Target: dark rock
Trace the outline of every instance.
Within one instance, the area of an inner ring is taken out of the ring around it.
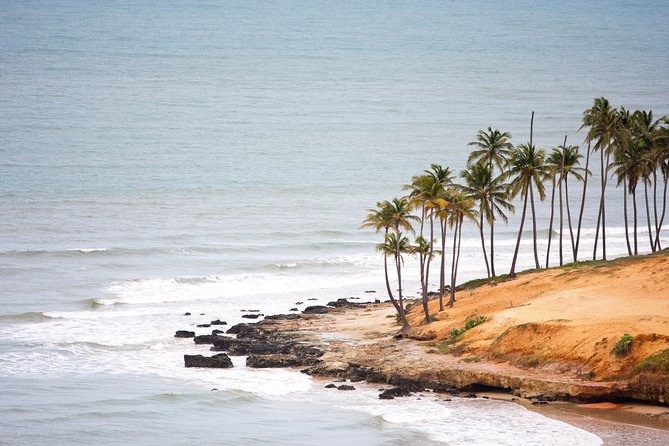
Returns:
[[[294,307],[289,310],[290,311],[299,311],[299,309],[295,307]]]
[[[200,313],[200,316],[204,316],[206,314],[204,313]]]
[[[297,301],[299,302],[295,302],[295,305],[301,305],[304,303],[301,301]]]
[[[191,331],[181,330],[177,330],[174,336],[174,337],[179,338],[191,338],[195,337],[195,332]]]
[[[215,329],[213,329],[211,334],[214,335],[224,334],[225,332],[226,331]]]
[[[231,337],[225,336],[216,336],[214,340],[210,343],[214,345],[209,349],[212,351],[227,351],[232,344],[239,341],[236,339]]]
[[[365,378],[361,376],[354,376],[354,377],[350,379],[350,382],[354,383],[356,382],[360,382],[365,380]]]
[[[232,361],[230,359],[226,354],[222,353],[223,354],[218,354],[211,357],[207,357],[200,355],[184,355],[185,367],[222,368],[229,368],[233,367]]]
[[[259,368],[278,368],[299,366],[312,365],[316,364],[320,360],[310,357],[302,357],[295,355],[284,354],[258,355],[252,354],[247,357],[246,364],[248,367]]]
[[[315,305],[317,306],[309,306],[305,308],[302,312],[302,313],[307,314],[325,314],[329,311],[328,307],[320,305]]]
[[[289,344],[282,344],[259,341],[235,340],[235,342],[230,343],[228,349],[228,353],[233,356],[242,356],[251,354],[260,355],[290,354],[292,351],[292,346]]]
[[[199,336],[195,336],[194,339],[195,344],[212,344],[217,340],[222,338],[222,337],[214,335],[201,335]]]
[[[245,314],[241,316],[242,318],[253,319],[257,319],[262,316],[264,315],[259,313],[255,313],[253,314]]]
[[[396,397],[401,397],[410,396],[412,392],[407,389],[398,387],[386,389],[379,395],[379,399],[393,399]]]
[[[197,327],[200,328],[207,328],[211,326],[210,324],[198,324]]]
[[[325,388],[336,388],[337,386],[335,384],[331,383],[327,385],[326,384]]]
[[[354,386],[348,385],[341,385],[337,387],[338,390],[342,390],[347,391],[352,390],[356,390]]]
[[[251,332],[256,332],[260,329],[256,326],[245,323],[240,323],[235,325],[234,325],[227,330],[226,333],[229,334],[236,334],[238,335]]]
[[[265,316],[265,320],[267,321],[278,320],[293,320],[300,319],[302,316],[298,314],[279,314],[275,315],[271,315]]]
[[[324,351],[316,347],[306,344],[292,344],[291,349],[292,353],[303,356],[307,356],[320,357],[324,355]]]
[[[307,300],[310,301],[314,301],[318,299],[316,298],[308,298]]]
[[[190,312],[186,312],[185,314],[184,312],[184,316],[189,316],[192,314]]]
[[[376,291],[374,290],[366,290],[365,293],[376,293]]]
[[[350,302],[345,298],[341,298],[334,301],[330,302],[326,305],[337,308],[346,308],[357,307],[361,305],[358,303]]]
[[[210,324],[213,325],[227,325],[227,323],[226,321],[222,321],[218,319],[217,320],[211,321]]]
[[[470,392],[464,392],[466,393],[462,393],[460,396],[464,398],[477,398],[477,397],[476,393]]]
[[[532,401],[531,405],[545,405],[549,404],[548,401],[542,400],[538,400],[536,401]]]

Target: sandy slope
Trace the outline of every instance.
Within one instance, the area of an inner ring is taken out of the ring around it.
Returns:
[[[634,366],[651,354],[669,348],[669,255],[666,251],[658,255],[631,259],[622,259],[604,264],[584,265],[520,275],[516,279],[492,285],[485,285],[470,291],[458,292],[455,306],[440,313],[438,301],[430,302],[430,310],[439,320],[424,326],[422,308],[416,306],[410,313],[411,325],[419,325],[417,332],[441,340],[450,338],[451,329],[462,327],[468,319],[478,316],[485,316],[487,321],[465,333],[461,341],[450,347],[437,343],[438,347],[474,361],[487,359],[497,362],[507,361],[512,365],[538,372],[597,380],[617,379],[629,376]],[[627,332],[636,339],[629,355],[621,356],[610,353],[615,344]]]

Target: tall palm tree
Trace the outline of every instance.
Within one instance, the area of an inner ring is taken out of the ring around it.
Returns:
[[[577,231],[575,243],[574,248],[574,262],[578,261],[578,257],[582,224],[582,220],[585,206],[585,202],[586,194],[587,189],[588,177],[591,173],[589,169],[589,163],[591,151],[591,144],[589,141],[588,144],[586,154],[586,159],[585,170],[586,174],[584,178],[583,183],[581,202],[578,221],[577,226]]]
[[[446,238],[446,230],[447,226],[446,221],[448,214],[449,193],[448,189],[452,184],[453,174],[450,168],[433,163],[428,170],[424,171],[425,175],[432,177],[436,186],[431,202],[433,216],[432,214],[432,225],[435,217],[439,219],[441,239],[441,249],[439,299],[440,305],[440,311],[443,311],[443,298],[445,290],[445,258],[446,252],[445,248]]]
[[[636,192],[637,186],[640,180],[642,181],[647,174],[650,166],[649,161],[645,153],[636,140],[630,140],[624,150],[619,152],[617,158],[614,162],[615,173],[618,179],[618,186],[622,183],[626,182],[627,188],[626,192],[632,195],[633,214],[634,255],[638,255],[637,209]]]
[[[536,241],[536,216],[534,202],[534,188],[536,188],[542,201],[545,197],[545,189],[542,181],[545,177],[547,173],[547,168],[545,164],[545,152],[536,148],[533,144],[528,143],[518,146],[512,153],[509,165],[509,176],[512,178],[511,183],[511,191],[513,196],[520,194],[524,198],[523,211],[521,218],[521,222],[509,277],[515,277],[515,268],[526,215],[528,196],[531,203],[533,222],[534,248],[535,265],[539,269],[539,264]]]
[[[654,236],[657,232],[659,223],[657,207],[657,172],[655,160],[657,137],[657,133],[661,124],[661,119],[653,120],[653,111],[645,112],[647,111],[636,110],[632,116],[632,127],[631,131],[634,138],[641,149],[645,153],[648,163],[648,169],[644,178],[644,190],[646,198],[646,207],[649,235],[652,253],[656,251],[656,237]],[[654,232],[650,227],[650,211],[648,203],[648,186],[651,182],[653,186],[653,196]]]
[[[453,190],[451,193],[449,224],[454,228],[453,243],[450,284],[450,298],[447,306],[452,307],[455,301],[455,292],[459,262],[460,250],[462,234],[462,227],[465,218],[476,221],[478,212],[475,209],[475,203],[473,199],[467,196],[465,192]]]
[[[506,224],[509,220],[501,208],[511,211],[515,210],[509,201],[508,187],[504,182],[504,177],[503,173],[513,147],[510,133],[488,127],[487,131],[479,130],[475,140],[467,144],[476,148],[468,156],[468,166],[476,163],[488,166],[491,172],[491,179],[495,184],[490,185],[498,191],[490,194],[490,203],[486,205],[488,211],[485,216],[490,225],[490,267],[489,276],[496,276],[495,268],[494,241],[494,223],[499,216]],[[500,170],[500,175],[494,177],[494,165]]]
[[[602,232],[602,257],[606,261],[606,225],[605,196],[611,152],[616,142],[624,138],[625,130],[622,126],[617,109],[611,107],[606,97],[595,98],[592,107],[584,111],[582,121],[581,129],[588,128],[586,138],[586,142],[596,142],[592,150],[600,152],[601,193],[598,217],[593,254],[593,260],[596,259],[596,255],[600,225]]]
[[[657,250],[661,250],[660,235],[666,212],[667,204],[667,186],[669,182],[669,117],[665,116],[662,119],[663,125],[657,129],[654,138],[655,141],[653,155],[653,160],[654,168],[662,173],[664,185],[663,188],[662,212],[656,229],[655,244]]]
[[[461,188],[468,196],[478,202],[479,206],[478,212],[479,216],[478,224],[483,254],[488,274],[488,278],[495,275],[493,262],[494,248],[494,241],[493,234],[494,222],[498,216],[506,222],[508,219],[503,210],[509,211],[515,209],[510,202],[508,187],[504,182],[502,176],[493,177],[492,165],[477,163],[471,165],[465,170],[461,171],[461,177],[464,179],[465,183]],[[491,226],[491,254],[489,263],[486,251],[484,233],[484,217]]]
[[[405,242],[401,231],[414,232],[411,222],[417,220],[415,216],[411,215],[409,203],[406,197],[395,198],[391,201],[385,201],[377,202],[377,209],[368,209],[368,213],[361,227],[371,227],[377,231],[384,230],[384,243],[377,245],[377,249],[384,254],[384,267],[386,287],[389,297],[399,314],[405,328],[408,327],[403,302],[401,276],[402,253],[406,253],[408,241]],[[387,259],[390,254],[395,259],[399,288],[399,300],[395,299],[391,289],[388,274]],[[395,251],[388,251],[391,247]]]
[[[562,161],[563,171],[563,178],[565,193],[565,201],[570,238],[574,262],[576,261],[576,245],[573,231],[569,199],[569,178],[572,177],[576,180],[581,182],[585,182],[585,180],[590,173],[586,168],[580,167],[580,159],[584,157],[579,154],[579,147],[575,145],[566,146],[566,141],[562,148],[562,153],[563,157]]]
[[[546,160],[547,174],[546,180],[551,180],[551,197],[549,227],[546,260],[546,268],[549,267],[551,243],[553,230],[554,212],[555,192],[557,183],[562,183],[562,151],[558,146],[551,151]],[[562,252],[560,248],[560,258],[562,262]],[[560,192],[560,202],[561,200],[561,190]]]
[[[402,255],[411,252],[411,246],[408,238],[400,234],[399,237],[396,233],[392,232],[385,235],[383,243],[377,244],[377,250],[383,253],[385,259],[386,257],[393,256],[395,264],[398,283],[398,301],[395,303],[391,293],[390,297],[398,311],[404,331],[410,326],[407,318],[403,300],[402,283],[402,277],[401,270],[404,262]]]
[[[501,170],[506,164],[513,148],[513,146],[510,141],[512,135],[508,132],[504,132],[488,127],[487,131],[479,130],[475,140],[471,142],[467,145],[477,147],[470,154],[468,158],[468,164],[481,163],[492,166],[493,164]]]

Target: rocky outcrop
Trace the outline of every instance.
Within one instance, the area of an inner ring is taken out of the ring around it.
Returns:
[[[174,337],[179,338],[191,338],[195,337],[195,332],[191,331],[181,330],[177,330],[174,336]]]
[[[198,335],[200,336],[195,336],[194,339],[195,344],[212,344],[217,340],[219,340],[223,338],[222,336],[214,335]]]
[[[208,368],[230,368],[234,366],[230,358],[226,354],[222,353],[210,357],[206,357],[202,355],[184,355],[184,359],[185,367],[189,368],[193,367]]]
[[[313,365],[319,361],[319,359],[312,357],[287,354],[280,354],[260,355],[252,354],[247,357],[246,364],[248,367],[259,368],[274,368],[297,367],[308,366]]]
[[[329,312],[331,310],[327,306],[317,305],[313,306],[309,306],[305,308],[302,312],[302,313],[307,314],[325,314]]]

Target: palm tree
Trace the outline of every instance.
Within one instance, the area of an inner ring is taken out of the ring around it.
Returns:
[[[497,215],[507,224],[508,219],[501,208],[513,211],[514,209],[509,200],[508,186],[504,182],[503,170],[507,163],[513,147],[510,141],[511,137],[510,133],[488,127],[487,131],[479,130],[475,140],[467,144],[477,148],[468,156],[468,165],[475,163],[486,165],[491,170],[491,179],[494,184],[489,185],[497,191],[495,192],[490,191],[490,203],[486,204],[487,211],[485,216],[490,224],[490,257],[489,276],[496,276],[494,258],[494,224]],[[500,175],[494,179],[494,165],[500,170]]]
[[[573,231],[569,200],[569,178],[570,176],[578,181],[585,182],[585,180],[590,173],[587,169],[580,167],[580,159],[584,157],[579,154],[579,147],[574,145],[566,146],[566,139],[562,149],[562,153],[563,179],[565,191],[565,201],[569,231],[574,262],[576,262],[577,250]]]
[[[471,152],[468,159],[468,164],[479,163],[486,164],[490,166],[494,164],[501,170],[506,164],[513,148],[513,146],[510,141],[512,135],[508,132],[500,132],[499,130],[488,127],[487,131],[479,130],[475,141],[471,142],[467,145],[476,147],[477,149]]]
[[[618,186],[626,180],[627,188],[626,192],[632,195],[633,211],[634,254],[638,255],[637,217],[636,189],[639,181],[643,178],[647,169],[647,165],[643,151],[635,141],[630,141],[624,151],[620,152],[614,163],[615,170],[618,180]]]
[[[455,301],[455,291],[459,261],[462,231],[462,226],[465,218],[476,220],[478,212],[474,209],[475,203],[473,199],[467,196],[465,192],[453,190],[450,197],[450,204],[451,212],[449,218],[449,224],[454,228],[453,243],[450,284],[450,299],[447,305],[452,308]]]
[[[586,153],[586,161],[585,170],[586,174],[584,178],[583,183],[581,202],[578,222],[577,227],[577,231],[575,243],[574,248],[574,262],[578,261],[578,256],[582,223],[582,219],[585,206],[585,202],[587,187],[588,177],[591,173],[589,169],[589,164],[591,149],[591,144],[589,141]]]
[[[554,207],[556,184],[562,182],[562,156],[561,149],[558,147],[552,150],[546,160],[547,174],[546,180],[551,180],[552,187],[551,188],[551,197],[549,226],[546,261],[546,268],[549,268],[550,253],[553,229],[554,213]],[[560,248],[560,257],[562,263],[562,251]],[[559,175],[560,177],[557,181],[556,178]],[[560,201],[561,199],[561,190],[560,192]]]
[[[547,174],[547,168],[545,164],[545,152],[537,149],[532,143],[519,145],[513,152],[509,164],[509,176],[512,178],[511,183],[511,191],[513,196],[517,196],[520,193],[524,200],[523,210],[521,222],[509,277],[515,277],[515,268],[526,215],[528,196],[531,202],[533,221],[534,248],[535,264],[538,269],[539,264],[536,241],[536,216],[534,202],[534,187],[536,187],[542,201],[545,197],[545,189],[542,181]]]
[[[653,233],[657,234],[659,219],[658,221],[657,200],[657,172],[655,159],[656,155],[657,134],[661,124],[661,120],[654,120],[652,111],[649,112],[637,110],[632,116],[631,124],[633,136],[646,155],[648,163],[648,170],[644,178],[644,188],[646,199],[646,207],[649,235],[652,253],[657,249],[656,238]],[[648,184],[652,182],[653,186],[653,199],[654,227],[655,231],[651,231],[650,226],[650,212],[648,202]]]
[[[461,177],[465,180],[465,184],[461,188],[468,196],[479,203],[479,219],[478,223],[484,260],[487,268],[488,278],[495,275],[492,258],[494,254],[493,242],[494,242],[493,234],[494,222],[497,216],[501,218],[506,222],[508,220],[503,210],[514,210],[513,206],[509,201],[508,186],[504,184],[502,176],[493,177],[492,165],[488,164],[475,163],[461,172]],[[490,264],[488,261],[485,244],[483,225],[484,217],[491,226],[491,251]]]
[[[411,248],[410,243],[407,237],[393,233],[387,233],[384,238],[384,242],[377,244],[377,250],[383,253],[385,260],[389,256],[393,256],[395,263],[396,271],[398,282],[398,302],[396,302],[390,293],[391,300],[399,314],[403,330],[406,330],[409,326],[404,306],[402,288],[402,279],[401,270],[404,262],[402,254],[411,252]]]
[[[664,184],[663,190],[662,211],[656,230],[655,244],[657,250],[661,250],[660,235],[666,212],[667,204],[667,187],[669,180],[669,117],[665,116],[662,119],[664,125],[657,129],[654,138],[655,143],[652,157],[655,170],[661,170],[663,178]]]
[[[415,216],[411,215],[408,200],[404,198],[395,198],[391,201],[385,201],[377,202],[377,209],[368,209],[368,214],[361,226],[374,228],[378,233],[382,228],[384,232],[384,243],[377,245],[377,249],[384,254],[384,267],[386,287],[389,297],[399,314],[405,328],[408,327],[403,302],[401,276],[402,253],[408,252],[407,243],[402,235],[403,230],[411,233],[415,232],[410,222],[417,220]],[[395,258],[399,287],[399,301],[395,299],[391,289],[388,274],[387,259],[390,254]],[[389,233],[390,229],[394,232]]]
[[[433,211],[440,220],[441,242],[440,282],[439,293],[440,311],[443,311],[443,297],[445,289],[445,261],[446,223],[449,194],[447,187],[452,184],[453,176],[452,172],[449,167],[444,167],[438,164],[431,164],[430,169],[425,171],[425,174],[433,177],[437,183],[441,186],[433,203],[434,207]]]
[[[605,192],[607,184],[610,157],[612,148],[616,142],[624,138],[625,130],[621,125],[621,121],[617,110],[611,107],[607,99],[601,97],[595,99],[592,107],[584,111],[583,116],[583,122],[581,129],[588,127],[588,132],[586,136],[586,142],[590,143],[595,140],[594,151],[600,151],[601,183],[601,192],[597,226],[593,254],[593,260],[596,259],[596,255],[600,224],[602,231],[602,257],[606,261],[606,231]]]
[[[547,159],[547,165],[551,168],[550,177],[554,181],[556,175],[560,177],[557,182],[560,205],[560,229],[559,233],[560,247],[560,265],[563,264],[562,246],[563,234],[563,207],[562,202],[564,197],[567,219],[567,225],[569,230],[573,260],[575,263],[577,255],[577,248],[573,230],[569,200],[569,176],[573,177],[578,181],[585,181],[584,175],[587,169],[580,167],[580,160],[583,156],[578,153],[580,147],[566,144],[567,135],[562,146],[555,147]],[[549,236],[547,254],[546,267],[548,267],[552,230],[554,193],[556,185],[554,182],[551,203],[551,223],[549,229]],[[564,195],[562,186],[564,184]]]

